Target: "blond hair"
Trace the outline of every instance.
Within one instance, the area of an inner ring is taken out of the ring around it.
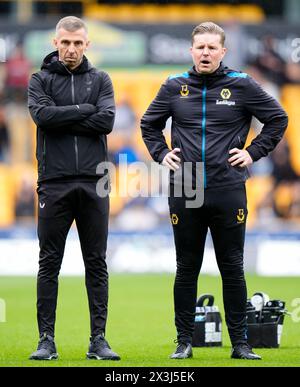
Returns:
[[[193,44],[195,35],[208,33],[220,35],[220,42],[222,46],[224,46],[225,40],[225,33],[223,29],[218,25],[212,22],[204,22],[196,26],[192,32],[191,39],[192,37],[192,46]]]

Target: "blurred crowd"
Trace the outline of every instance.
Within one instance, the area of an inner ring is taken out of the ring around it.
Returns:
[[[9,55],[5,63],[0,63],[0,167],[0,175],[5,170],[15,178],[14,203],[14,217],[17,222],[34,222],[35,214],[36,189],[35,156],[35,129],[27,110],[27,88],[29,77],[34,69],[20,42]],[[253,208],[253,217],[250,222],[250,227],[262,228],[266,225],[273,227],[285,227],[289,224],[300,226],[300,179],[299,172],[291,159],[291,144],[289,138],[284,138],[274,152],[268,157],[254,164],[250,171],[252,178],[248,184],[255,198],[255,204]],[[126,155],[127,164],[142,161],[151,162],[146,152],[141,151],[141,142],[138,142],[140,113],[131,102],[130,92],[135,93],[134,88],[127,93],[118,92],[118,85],[114,84],[117,106],[114,130],[108,137],[109,153],[109,159],[119,171],[123,159],[120,155]],[[300,64],[286,62],[279,54],[274,45],[274,38],[270,35],[266,35],[263,40],[264,48],[258,56],[245,63],[242,69],[251,75],[272,95],[277,99],[281,100],[283,87],[288,84],[300,85]],[[167,200],[159,198],[148,197],[144,197],[126,198],[112,197],[111,226],[120,229],[149,229],[169,224]],[[253,119],[251,138],[261,129],[261,124]],[[255,180],[258,187],[255,191]],[[0,195],[4,194],[0,189]],[[300,126],[298,121],[298,131]]]
[[[272,153],[266,158],[253,165],[251,172],[253,176],[260,176],[271,177],[271,183],[258,204],[256,210],[256,223],[257,227],[263,227],[267,225],[271,227],[276,227],[276,221],[281,221],[289,220],[296,223],[300,222],[300,174],[295,168],[291,159],[291,154],[290,145],[286,135]],[[292,61],[287,61],[282,58],[276,49],[275,41],[273,35],[267,34],[262,38],[262,49],[259,55],[255,58],[247,63],[247,67],[246,71],[261,84],[266,91],[279,101],[282,101],[282,94],[283,88],[287,85],[300,85],[300,64]],[[255,134],[259,131],[263,125],[254,119],[252,124],[252,128]],[[297,133],[300,128],[300,121],[297,124]],[[292,140],[299,141],[298,136]],[[288,106],[284,106],[287,110]]]

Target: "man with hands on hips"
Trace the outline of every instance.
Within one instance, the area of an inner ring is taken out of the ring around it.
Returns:
[[[170,358],[182,359],[191,357],[197,292],[197,284],[203,258],[206,236],[209,228],[212,238],[218,266],[222,277],[225,318],[232,346],[231,358],[257,360],[262,358],[253,352],[247,341],[246,307],[247,292],[243,266],[245,233],[247,214],[247,203],[245,182],[249,175],[247,167],[272,151],[281,139],[287,126],[287,115],[277,101],[264,91],[256,81],[246,74],[227,68],[222,61],[226,52],[225,43],[225,34],[222,28],[211,22],[206,22],[197,26],[192,33],[192,45],[190,50],[194,65],[189,71],[169,77],[164,83],[142,118],[141,125],[143,139],[153,159],[170,169],[170,190],[169,205],[175,242],[177,267],[174,288],[175,323],[177,331],[177,348]],[[195,208],[187,208],[185,195],[174,195],[177,171],[183,168],[186,162],[192,165],[192,186],[201,186],[204,192],[204,200],[202,205]],[[244,149],[253,115],[264,124],[261,132],[256,136],[248,147]],[[172,117],[171,138],[172,151],[168,146],[162,132],[168,117]],[[202,170],[202,181],[197,178],[197,169],[200,163]]]

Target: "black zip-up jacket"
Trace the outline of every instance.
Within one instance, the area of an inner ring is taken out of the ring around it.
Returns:
[[[194,68],[187,72],[169,77],[161,87],[157,95],[142,118],[141,125],[143,139],[153,159],[158,162],[162,162],[169,149],[162,131],[168,118],[172,116],[171,139],[172,149],[176,147],[182,149],[178,155],[182,162],[192,162],[194,167],[196,162],[202,162],[204,186],[205,188],[230,185],[234,183],[244,182],[248,176],[248,169],[236,166],[232,167],[228,161],[230,157],[229,150],[235,148],[243,149],[249,132],[252,116],[257,117],[264,125],[261,131],[246,149],[255,162],[273,150],[282,137],[287,126],[287,115],[277,101],[268,94],[247,74],[230,70],[221,63],[220,67],[213,74],[205,75],[197,73]],[[173,179],[173,173],[170,173],[171,183]]]
[[[32,117],[37,126],[37,142],[36,155],[38,162],[38,182],[51,179],[69,176],[99,176],[96,172],[97,165],[107,159],[107,146],[106,135],[112,131],[115,114],[115,107],[112,83],[108,74],[103,71],[99,71],[91,66],[85,56],[80,65],[73,71],[68,70],[66,66],[58,60],[58,52],[54,51],[45,58],[40,71],[32,75],[29,85],[28,96],[28,106]]]

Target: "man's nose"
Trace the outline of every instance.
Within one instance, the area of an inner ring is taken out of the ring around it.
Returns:
[[[71,53],[75,52],[75,48],[74,44],[70,44],[68,48],[69,53]]]
[[[203,51],[203,55],[209,55],[209,51],[208,47],[204,47]]]

